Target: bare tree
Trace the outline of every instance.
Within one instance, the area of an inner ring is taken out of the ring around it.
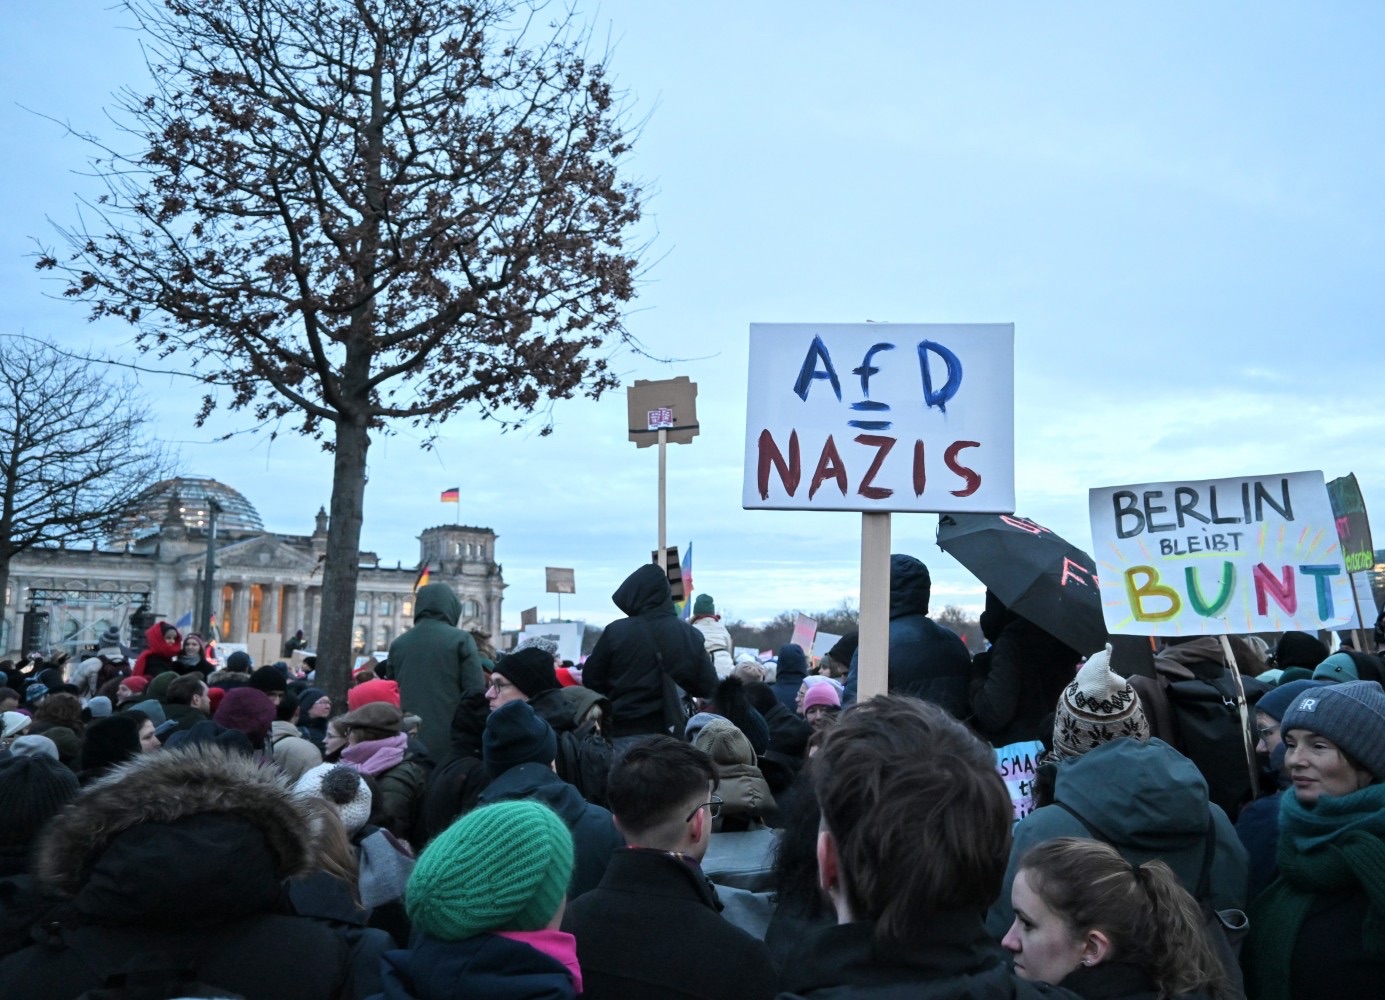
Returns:
[[[109,372],[70,358],[49,344],[29,338],[0,337],[0,513],[0,614],[4,613],[12,558],[36,547],[100,538],[114,530],[144,490],[173,473],[173,462],[167,451],[149,436],[147,412],[134,384],[109,377]]]
[[[335,454],[318,660],[328,693],[341,702],[346,686],[370,434],[402,420],[430,437],[439,423],[465,407],[507,426],[578,392],[594,397],[619,384],[601,351],[627,341],[619,310],[633,294],[639,250],[626,247],[626,232],[640,217],[640,191],[616,175],[629,144],[624,113],[601,64],[586,59],[588,36],[569,10],[546,22],[543,7],[504,0],[126,0],[149,40],[153,93],[121,92],[115,114],[139,150],[131,154],[100,145],[92,163],[108,190],[65,235],[70,255],[43,250],[38,265],[64,273],[67,295],[90,301],[93,317],[117,316],[134,325],[142,349],[187,360],[208,386],[198,421],[219,405],[248,410],[259,420],[289,419]]]
[[[933,616],[935,621],[956,633],[966,644],[973,653],[979,652],[985,648],[985,640],[978,620],[958,605],[946,605],[942,611]]]

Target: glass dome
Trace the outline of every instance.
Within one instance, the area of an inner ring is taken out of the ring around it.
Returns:
[[[170,498],[176,498],[178,513],[185,527],[193,531],[205,531],[208,525],[210,501],[215,500],[220,508],[217,519],[218,532],[259,532],[264,530],[260,515],[250,502],[236,490],[209,477],[178,477],[159,482],[142,493],[136,500],[132,512],[125,517],[111,536],[111,542],[120,545],[156,534],[170,513]]]

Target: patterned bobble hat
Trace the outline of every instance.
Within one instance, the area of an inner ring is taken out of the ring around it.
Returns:
[[[1112,648],[1108,643],[1104,650],[1090,657],[1060,697],[1055,714],[1053,741],[1053,753],[1059,757],[1077,757],[1101,744],[1124,736],[1146,742],[1150,737],[1149,725],[1135,692],[1125,679],[1112,672],[1110,664]]]
[[[532,800],[517,800],[488,805],[470,812],[435,838],[418,859],[406,887],[406,909],[414,928],[441,941],[460,941],[486,932],[543,930],[561,905],[572,874],[574,859],[573,841],[565,824],[550,808]]]

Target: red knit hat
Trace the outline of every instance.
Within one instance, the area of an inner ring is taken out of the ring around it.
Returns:
[[[352,687],[348,692],[348,702],[349,710],[354,711],[364,705],[377,702],[387,703],[397,708],[401,707],[399,689],[397,681],[385,679],[375,679]]]

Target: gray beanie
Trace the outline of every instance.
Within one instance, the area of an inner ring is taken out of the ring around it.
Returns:
[[[1358,762],[1377,780],[1385,779],[1385,691],[1378,682],[1370,681],[1353,681],[1332,685],[1326,685],[1305,691],[1283,715],[1280,725],[1282,734],[1297,729],[1307,730],[1325,737]]]

